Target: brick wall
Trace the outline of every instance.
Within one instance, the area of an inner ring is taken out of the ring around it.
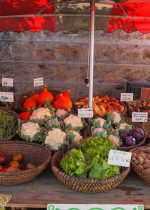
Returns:
[[[88,89],[84,82],[87,73],[88,65],[88,45],[89,31],[82,31],[75,33],[69,33],[61,32],[53,33],[45,31],[41,31],[36,33],[28,32],[17,33],[13,32],[0,32],[0,78],[3,76],[14,78],[16,93],[17,94],[33,89],[33,78],[40,77],[44,77],[45,84],[48,84],[49,88],[60,90],[67,89],[71,89],[73,98],[79,98],[80,96],[87,95]],[[94,94],[108,94],[118,96],[120,92],[125,90],[126,81],[143,81],[150,82],[150,34],[144,35],[137,32],[129,34],[122,31],[117,31],[109,34],[102,31],[96,31],[95,38],[95,56],[94,79]]]

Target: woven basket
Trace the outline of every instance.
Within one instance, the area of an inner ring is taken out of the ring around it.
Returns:
[[[1,151],[5,152],[8,156],[8,160],[10,160],[14,154],[15,154],[19,153],[23,155],[25,163],[26,162],[30,162],[36,165],[36,167],[32,169],[19,171],[20,172],[0,172],[0,184],[3,185],[13,185],[25,183],[30,181],[37,177],[39,174],[45,170],[51,159],[51,152],[46,148],[40,145],[36,144],[29,143],[25,142],[17,141],[8,141],[4,142],[1,142],[0,145],[0,151]]]
[[[131,161],[131,167],[136,174],[147,184],[150,185],[150,174],[148,175],[147,175],[142,171],[144,170],[140,170],[138,166],[135,164],[133,163],[135,162]],[[133,152],[137,150],[139,148],[134,148],[136,149],[133,149],[129,152]],[[147,148],[147,146],[142,146],[142,148]]]
[[[62,151],[58,151],[57,154],[56,152],[52,158],[51,164],[51,168],[53,172],[56,176],[58,180],[68,187],[76,191],[81,192],[105,192],[111,190],[115,188],[121,183],[123,182],[125,178],[128,174],[130,170],[130,168],[122,168],[121,173],[121,174],[115,176],[108,179],[103,180],[97,179],[92,179],[78,178],[72,177],[63,172],[60,168],[60,164],[59,164],[65,153]]]
[[[9,136],[5,138],[0,140],[1,141],[12,140],[16,134],[16,133],[18,129],[18,117],[16,113],[8,108],[4,107],[0,107],[0,109],[2,109],[7,112],[11,114],[13,117],[14,115],[16,119],[16,123],[15,127],[16,127],[14,131],[15,132],[11,132],[13,133]]]
[[[22,111],[26,111],[23,107],[23,105],[26,99],[30,97],[32,95],[36,93],[40,93],[42,91],[40,90],[32,90],[34,91],[30,91],[23,94],[19,96],[16,100],[16,107],[20,110],[18,111],[24,112]],[[60,91],[52,90],[51,91],[54,95],[58,93]]]

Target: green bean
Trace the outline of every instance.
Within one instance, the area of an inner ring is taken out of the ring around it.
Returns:
[[[17,121],[18,121],[16,116],[12,114],[12,112],[5,109],[1,107],[0,108],[0,140],[7,139],[8,137],[14,133],[17,127]]]

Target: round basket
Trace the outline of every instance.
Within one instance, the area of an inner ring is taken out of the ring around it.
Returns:
[[[25,142],[16,141],[10,142],[12,141],[8,141],[4,142],[1,142],[0,145],[0,151],[1,151],[5,152],[8,156],[8,160],[10,160],[14,154],[15,154],[19,153],[23,155],[25,161],[33,163],[36,167],[32,169],[19,171],[20,172],[0,172],[0,184],[3,185],[13,185],[25,183],[30,181],[37,177],[39,174],[45,170],[51,159],[51,152],[46,148],[40,145],[36,144],[29,143]]]
[[[103,180],[97,179],[89,179],[72,177],[63,172],[60,168],[60,162],[65,153],[63,152],[65,151],[58,151],[57,154],[56,152],[52,158],[51,164],[51,168],[53,172],[59,181],[68,187],[76,191],[81,192],[104,192],[109,191],[117,187],[119,184],[123,182],[125,178],[128,174],[130,170],[130,168],[122,168],[120,174],[115,176],[108,179]]]
[[[0,109],[5,111],[15,117],[16,121],[15,126],[15,130],[11,132],[13,133],[7,137],[0,140],[1,141],[12,140],[16,134],[16,133],[18,129],[18,117],[16,113],[8,108],[4,107],[0,107]]]
[[[139,168],[132,160],[131,163],[131,167],[133,170],[145,183],[150,185],[150,174],[148,175],[147,175],[142,171],[144,170],[139,169]],[[133,152],[138,150],[138,148],[135,148],[130,151],[131,152]],[[147,148],[147,146],[143,146],[140,148]]]
[[[32,90],[34,91],[30,91],[23,94],[19,96],[16,100],[16,106],[19,110],[19,111],[23,112],[26,111],[23,107],[23,105],[26,99],[28,98],[32,95],[36,93],[40,93],[42,91],[40,90]],[[51,91],[54,95],[58,93],[60,91],[52,90]]]

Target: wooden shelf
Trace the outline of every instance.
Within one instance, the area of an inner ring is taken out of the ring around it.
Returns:
[[[82,193],[76,192],[68,188],[60,183],[49,170],[48,170],[31,182],[25,184],[13,186],[0,186],[0,194],[11,194],[12,198],[7,207],[17,207],[40,208],[46,208],[47,204],[52,203],[65,203],[84,204],[88,203],[91,204],[136,204],[140,203],[145,205],[145,209],[150,209],[150,188],[145,184],[135,175],[129,175],[123,183],[117,188],[109,192],[103,193]]]

